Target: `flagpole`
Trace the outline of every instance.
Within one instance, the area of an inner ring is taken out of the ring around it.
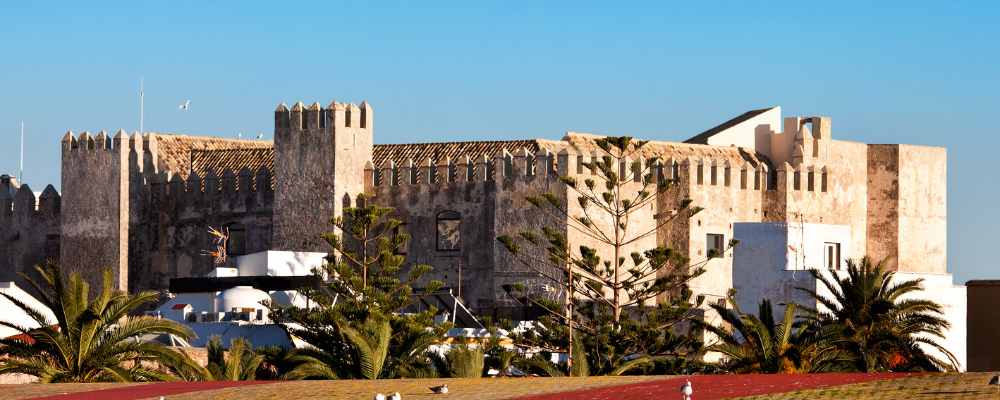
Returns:
[[[19,183],[23,182],[24,158],[24,122],[23,119],[20,123],[20,153],[19,164],[18,181]]]

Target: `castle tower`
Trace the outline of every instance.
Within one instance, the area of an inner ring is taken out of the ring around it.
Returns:
[[[352,199],[364,191],[364,170],[366,163],[372,162],[373,136],[373,109],[365,101],[359,106],[334,102],[324,109],[318,102],[306,107],[299,101],[290,110],[282,103],[275,112],[275,172],[276,186],[274,202],[272,248],[280,250],[329,252],[329,247],[321,237],[323,233],[333,231],[334,227],[328,221],[342,212],[345,197]]]
[[[90,282],[92,290],[99,287],[102,278],[101,271],[110,267],[115,275],[116,289],[128,291],[129,167],[129,136],[120,130],[112,139],[103,131],[92,137],[87,131],[76,137],[69,131],[62,140],[62,161],[61,178],[63,193],[61,205],[61,229],[60,258],[63,271],[80,273]]]

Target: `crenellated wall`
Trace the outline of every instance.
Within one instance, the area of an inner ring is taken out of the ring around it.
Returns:
[[[505,152],[492,157],[475,160],[465,157],[459,160],[387,161],[378,170],[368,164],[365,173],[366,187],[373,203],[392,207],[412,238],[407,249],[407,262],[431,264],[435,270],[426,279],[440,279],[457,293],[461,286],[461,296],[466,304],[480,311],[517,306],[504,293],[502,286],[506,284],[522,283],[535,293],[545,293],[545,281],[529,266],[518,263],[495,239],[502,234],[515,235],[522,230],[537,223],[559,226],[560,222],[538,211],[526,201],[526,196],[548,192],[565,193],[555,169],[556,156],[548,152],[512,154]],[[438,231],[446,225],[457,216],[459,223],[457,238]],[[457,240],[457,246],[442,245],[441,241]]]
[[[49,184],[36,201],[35,194],[27,184],[18,184],[16,179],[4,174],[0,179],[0,281],[15,281],[20,287],[28,287],[18,273],[34,274],[33,267],[49,260],[59,260],[59,221],[61,202],[61,195]]]
[[[93,137],[86,131],[77,136],[68,131],[62,140],[62,167],[61,171],[62,189],[60,260],[64,271],[76,271],[89,278],[92,286],[100,285],[100,271],[110,267],[114,273],[116,288],[123,290],[128,290],[129,270],[128,266],[129,244],[128,236],[129,216],[129,154],[128,135],[120,129],[112,139],[103,130]]]
[[[299,101],[290,110],[282,103],[275,112],[275,174],[277,186],[275,192],[273,246],[278,250],[311,251],[328,251],[328,246],[320,235],[335,229],[329,222],[331,216],[341,214],[344,197],[353,197],[364,190],[363,170],[366,163],[372,161],[373,131],[373,108],[364,101],[360,106],[334,102],[324,109],[318,102],[307,107]]]
[[[144,245],[137,253],[139,262],[136,268],[142,268],[144,273],[135,277],[132,283],[139,288],[165,288],[170,278],[202,276],[215,268],[212,258],[202,253],[212,247],[212,240],[207,231],[209,227],[230,229],[230,249],[233,253],[246,254],[270,249],[274,195],[271,173],[265,169],[253,172],[245,168],[239,171],[225,170],[219,174],[212,170],[203,178],[193,171],[185,180],[178,174],[168,174],[151,182],[144,192],[141,203],[145,205],[139,224],[135,226],[133,236]]]

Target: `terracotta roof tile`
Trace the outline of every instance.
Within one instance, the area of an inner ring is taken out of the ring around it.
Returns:
[[[540,148],[538,141],[534,140],[509,140],[507,141],[481,141],[403,144],[389,144],[375,145],[373,152],[373,165],[380,166],[388,160],[400,163],[411,159],[415,162],[420,162],[429,158],[437,162],[447,157],[453,160],[457,160],[463,156],[468,156],[473,159],[481,159],[485,156],[492,157],[501,153],[505,150],[512,153],[518,150],[526,149],[534,153]]]
[[[240,150],[253,149],[262,150],[274,148],[272,142],[268,141],[244,140],[216,137],[150,133],[150,137],[154,136],[158,149],[160,170],[169,170],[186,178],[195,167],[192,162],[196,157],[192,155],[192,151],[233,150]],[[200,175],[210,167],[215,168],[215,162],[217,158],[225,161],[218,161],[218,166],[234,167],[240,164],[241,155],[228,154],[224,152],[217,157],[209,156],[201,156],[197,159],[203,164],[197,168]],[[264,152],[259,152],[254,154],[260,156]],[[233,170],[242,168],[241,165]]]

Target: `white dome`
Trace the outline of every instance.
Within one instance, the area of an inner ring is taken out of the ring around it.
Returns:
[[[231,312],[235,307],[238,311],[245,308],[260,309],[267,309],[260,303],[263,301],[271,301],[270,297],[266,292],[256,289],[251,286],[237,286],[221,292],[216,296],[216,304],[218,312]]]

